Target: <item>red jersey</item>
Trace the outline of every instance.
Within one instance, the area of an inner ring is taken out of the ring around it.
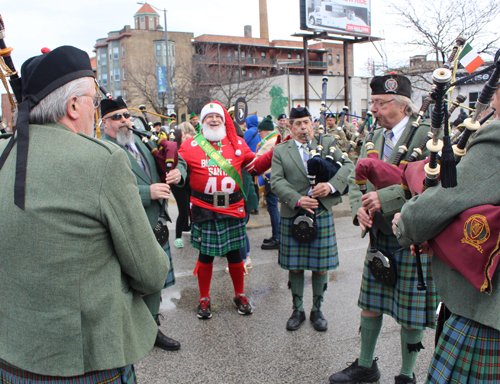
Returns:
[[[194,190],[205,194],[212,195],[216,192],[227,192],[231,194],[240,190],[238,184],[228,175],[204,152],[193,138],[188,138],[181,146],[179,150],[179,154],[186,162],[190,170],[190,186]],[[251,173],[255,164],[255,155],[242,138],[238,138],[236,149],[232,146],[227,136],[221,142],[221,147],[219,147],[217,142],[210,142],[216,151],[220,153],[228,163],[232,165],[241,176],[241,167]],[[195,205],[220,213],[240,218],[245,218],[244,202],[244,198],[226,208],[217,208],[192,196],[190,201]]]

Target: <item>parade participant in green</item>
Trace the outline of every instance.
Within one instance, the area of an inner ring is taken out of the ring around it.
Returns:
[[[70,46],[64,46],[27,60],[21,68],[23,99],[19,101],[16,129],[12,141],[0,140],[0,226],[14,229],[0,239],[0,383],[82,383],[111,384],[136,383],[135,371],[132,365],[142,359],[153,347],[157,334],[157,327],[141,296],[157,291],[163,286],[169,267],[169,261],[148,225],[128,158],[118,146],[92,138],[95,108],[100,105],[88,53]]]
[[[130,161],[133,172],[136,178],[142,203],[149,220],[150,227],[153,228],[157,225],[161,207],[164,199],[168,199],[170,195],[170,184],[182,186],[186,177],[186,165],[184,160],[180,159],[175,169],[171,170],[166,177],[166,183],[161,182],[154,158],[139,136],[133,134],[128,128],[132,126],[127,106],[120,95],[116,100],[106,99],[102,100],[101,105],[102,124],[104,133],[101,137],[102,140],[109,141],[119,145],[126,153]],[[151,294],[143,296],[144,300],[157,324],[160,325],[159,312],[161,297],[161,289]],[[180,348],[180,343],[166,336],[159,329],[155,346],[165,350],[176,350]],[[163,289],[175,284],[175,279],[169,242],[162,246],[170,261],[170,270],[164,285]],[[166,203],[165,208],[166,219],[170,221]]]
[[[281,267],[289,271],[289,286],[292,292],[293,312],[286,325],[287,330],[293,331],[299,329],[306,317],[303,305],[304,283],[304,270],[312,270],[313,303],[310,315],[310,319],[316,331],[327,331],[328,323],[321,310],[321,306],[328,281],[328,271],[338,268],[338,254],[333,215],[330,208],[342,201],[341,195],[347,187],[347,177],[353,169],[353,163],[347,159],[343,167],[329,181],[318,183],[311,191],[306,163],[309,158],[309,149],[306,144],[307,140],[311,140],[313,149],[318,145],[318,139],[314,136],[312,118],[307,108],[297,107],[290,111],[291,139],[275,146],[272,165],[271,188],[273,192],[280,200],[279,262]],[[301,242],[292,235],[292,227],[297,216],[307,213],[316,214],[317,236],[307,242]],[[326,135],[323,139],[323,145],[326,149],[333,144],[333,138]],[[341,154],[338,149],[335,153],[335,161],[340,160]],[[325,150],[322,157],[326,156]]]
[[[376,211],[381,211],[383,215],[382,223],[377,223],[378,229],[384,225],[389,229],[389,234],[380,231],[376,232],[378,249],[390,256],[396,267],[397,279],[395,286],[386,285],[376,280],[370,270],[368,257],[365,262],[358,304],[361,309],[360,331],[361,335],[361,352],[358,359],[347,368],[330,376],[331,384],[366,382],[375,382],[380,378],[381,374],[374,359],[375,348],[382,325],[383,314],[391,316],[401,327],[401,343],[402,365],[400,373],[395,379],[396,384],[417,383],[413,371],[426,327],[434,328],[434,317],[439,300],[430,273],[430,256],[422,255],[423,271],[427,286],[427,291],[417,291],[416,265],[409,249],[402,249],[390,230],[392,218],[400,209],[406,200],[401,185],[393,185],[376,191],[371,183],[367,183],[368,191],[364,196],[355,182],[355,171],[349,177],[349,194],[354,225],[360,225],[363,231],[373,226]],[[380,159],[391,164],[397,152],[397,148],[403,143],[410,130],[416,111],[411,99],[411,83],[405,76],[391,75],[374,77],[370,84],[372,92],[371,101],[371,111],[381,127],[375,130],[372,141]],[[421,124],[409,144],[405,157],[409,156],[414,148],[419,146],[430,129],[428,124]],[[360,159],[368,156],[365,142],[361,150]]]
[[[454,232],[446,236],[448,247],[444,244],[440,247],[454,263],[468,263],[477,264],[482,253],[493,261],[498,248],[498,220],[491,217],[498,217],[498,207],[500,203],[500,194],[498,188],[498,171],[500,167],[500,159],[497,154],[500,143],[500,116],[496,113],[495,121],[487,123],[479,130],[469,146],[466,154],[457,166],[458,187],[445,189],[439,186],[427,190],[404,205],[400,215],[396,215],[393,228],[401,246],[408,247],[412,244],[421,244],[446,231]],[[500,346],[500,318],[498,312],[500,305],[500,294],[499,285],[500,271],[497,267],[491,279],[492,290],[489,294],[481,292],[471,284],[457,268],[452,268],[435,254],[432,263],[432,275],[441,299],[451,313],[440,336],[430,365],[426,383],[500,383],[500,363],[498,359]],[[491,102],[496,111],[500,111],[500,87],[496,92]],[[461,215],[466,210],[488,204],[488,209],[473,213]],[[486,249],[495,250],[493,254],[487,253]]]

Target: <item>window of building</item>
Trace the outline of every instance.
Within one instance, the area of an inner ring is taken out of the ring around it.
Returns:
[[[122,58],[125,58],[125,46],[123,45],[121,46],[122,50]]]
[[[97,55],[97,66],[100,66],[100,57],[101,56]]]
[[[261,58],[265,58],[266,57],[266,53],[267,52],[263,51],[261,53]]]
[[[340,54],[337,54],[337,58],[336,59],[337,63],[340,63]]]
[[[232,55],[232,51],[227,51],[227,57],[231,57]]]
[[[141,17],[141,22],[143,22],[144,21],[144,17]]]
[[[101,65],[105,66],[106,64],[107,66],[107,57],[106,53],[102,53],[104,54],[101,54]]]
[[[127,95],[126,90],[123,90],[123,94],[122,98],[126,101],[127,101],[127,96],[126,98]]]
[[[161,46],[162,45],[158,44],[156,46],[156,55],[157,57],[161,56]]]
[[[113,74],[111,69],[110,77],[109,78],[110,84],[113,83]]]
[[[122,79],[125,80],[126,80],[125,72],[125,68],[122,68]]]
[[[247,72],[246,69],[242,69],[241,72],[242,76],[245,77],[247,76]]]
[[[243,59],[247,56],[246,55],[245,51],[243,51],[241,52],[241,56]]]
[[[237,50],[234,51],[235,55],[234,53],[235,58],[238,58],[239,56],[239,51]]]
[[[149,30],[154,30],[154,27],[153,18],[150,18],[149,26]]]
[[[114,47],[113,50],[113,60],[119,60],[119,47]]]
[[[253,78],[253,72],[250,71],[248,74],[249,79],[250,78]]]
[[[121,90],[117,90],[116,92],[115,90],[115,97],[119,97],[122,96]]]
[[[106,74],[102,74],[102,83],[103,85],[107,85],[108,81],[108,75]]]
[[[479,93],[477,92],[470,92],[469,95],[469,107],[474,109],[478,98]]]
[[[299,60],[301,59],[301,54],[297,53],[296,55],[296,59]]]
[[[290,51],[287,56],[289,58],[287,59],[292,59],[292,54]]]
[[[267,76],[267,71],[268,70],[264,69],[262,71],[262,76]]]
[[[328,65],[333,65],[333,59],[332,54],[328,54]]]
[[[116,81],[120,81],[120,69],[115,69],[114,72],[114,80]]]

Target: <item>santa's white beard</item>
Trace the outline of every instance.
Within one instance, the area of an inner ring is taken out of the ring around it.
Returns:
[[[214,142],[221,141],[226,135],[226,128],[224,124],[217,130],[215,131],[211,129],[209,124],[204,123],[203,125],[202,123],[203,136],[208,140]]]
[[[120,127],[117,132],[116,136],[116,140],[118,144],[123,145],[123,146],[131,144],[134,142],[133,133],[133,132],[127,129],[127,131],[123,132]]]

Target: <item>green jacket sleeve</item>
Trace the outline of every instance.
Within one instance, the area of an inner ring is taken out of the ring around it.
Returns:
[[[126,153],[121,150],[116,150],[110,157],[105,167],[105,171],[100,195],[101,203],[101,219],[109,228],[114,246],[123,272],[128,275],[130,284],[134,289],[144,294],[150,293],[160,290],[163,286],[170,267],[168,257],[156,240],[137,192],[136,178],[132,172]]]

